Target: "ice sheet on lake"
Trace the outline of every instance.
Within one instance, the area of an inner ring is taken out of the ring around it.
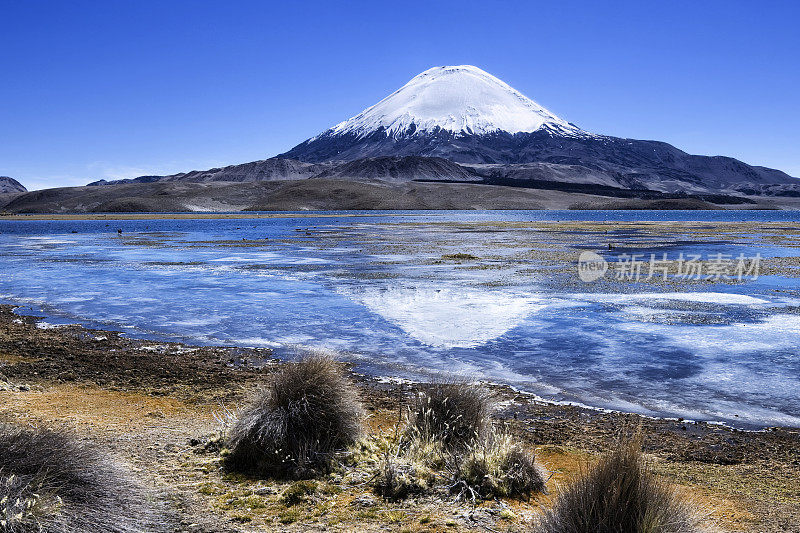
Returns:
[[[761,321],[750,323],[737,323],[729,325],[701,326],[664,326],[631,322],[622,323],[616,327],[627,333],[659,335],[663,342],[695,352],[708,353],[728,353],[771,351],[790,348],[800,348],[800,316],[791,314],[776,314]]]
[[[621,294],[582,294],[573,296],[583,299],[598,301],[620,303],[625,303],[640,300],[673,300],[677,301],[727,305],[756,305],[769,303],[769,301],[764,299],[740,294],[716,292],[680,292],[668,293],[643,293]]]

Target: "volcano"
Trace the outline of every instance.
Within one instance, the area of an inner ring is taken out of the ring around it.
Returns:
[[[0,206],[12,211],[122,211],[356,209],[696,209],[800,207],[800,181],[778,170],[751,165],[730,157],[691,155],[665,142],[621,138],[588,131],[554,113],[496,77],[473,65],[435,67],[424,71],[378,103],[277,156],[253,162],[163,176],[151,175],[125,180],[95,181],[89,187],[67,188],[2,195]]]
[[[781,171],[750,165],[729,157],[691,155],[665,142],[619,138],[589,132],[558,116],[494,76],[473,65],[436,67],[426,70],[376,104],[278,156],[310,163],[335,163],[371,158],[415,156],[440,158],[471,167],[493,183],[548,182],[592,184],[625,189],[642,189],[672,193],[704,193],[775,194],[794,190],[799,182]]]

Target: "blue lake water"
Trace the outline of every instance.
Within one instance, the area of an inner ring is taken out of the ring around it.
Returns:
[[[44,313],[46,325],[67,322],[123,331],[130,336],[204,344],[270,347],[284,357],[308,351],[324,351],[353,362],[364,372],[385,376],[424,378],[440,372],[457,372],[475,378],[508,383],[547,399],[655,415],[724,422],[739,426],[800,425],[800,269],[791,259],[800,255],[800,213],[783,211],[656,212],[536,211],[325,213],[252,219],[0,221],[0,299],[24,306],[21,312]],[[665,283],[614,278],[612,270],[599,282],[585,283],[578,278],[576,262],[581,251],[596,251],[613,265],[631,254],[685,256],[763,257],[764,265],[759,278],[734,282],[672,279]],[[783,270],[770,269],[775,258],[783,258]],[[635,221],[657,221],[660,225],[630,225]]]

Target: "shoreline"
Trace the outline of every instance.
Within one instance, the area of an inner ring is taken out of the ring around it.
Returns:
[[[654,421],[678,422],[684,424],[704,424],[741,432],[766,432],[775,428],[800,431],[800,426],[758,424],[754,423],[735,425],[727,422],[715,420],[699,420],[677,416],[663,416],[647,414],[626,410],[591,405],[580,401],[551,399],[513,384],[500,381],[476,380],[491,389],[508,389],[514,394],[528,397],[531,401],[556,407],[569,407],[606,414],[631,415]],[[9,307],[14,315],[37,319],[37,329],[52,329],[77,327],[92,331],[110,332],[132,341],[143,343],[174,344],[196,348],[219,348],[256,351],[267,350],[274,352],[274,348],[250,346],[226,346],[211,344],[195,344],[190,341],[177,339],[170,340],[167,336],[161,337],[157,334],[136,336],[131,336],[129,332],[118,330],[108,330],[99,325],[95,327],[84,325],[81,321],[62,319],[48,315],[46,311],[33,305],[15,303],[0,298],[0,308]],[[417,387],[427,382],[423,380],[416,380],[401,376],[385,375],[375,373],[353,372],[361,378],[377,383],[388,383]],[[63,323],[51,323],[47,321],[55,318],[57,320],[67,320]],[[21,314],[17,311],[24,308],[30,310],[30,313]],[[352,367],[356,363],[347,363]]]
[[[251,509],[246,522],[228,502],[239,492],[259,490],[251,481],[226,478],[218,469],[219,458],[204,449],[221,430],[217,418],[221,409],[236,410],[279,363],[271,350],[197,346],[127,338],[116,332],[71,325],[44,329],[36,328],[37,317],[13,314],[13,306],[1,305],[0,310],[0,419],[20,423],[69,424],[88,438],[99,439],[152,480],[176,502],[187,531],[234,531],[347,529],[355,522],[367,532],[384,528],[389,509],[361,514],[345,507],[334,523],[332,515],[317,516],[312,509],[286,524],[286,509],[266,498],[263,510]],[[707,506],[724,530],[778,532],[800,523],[800,428],[770,428],[760,431],[743,431],[714,424],[650,418],[628,413],[609,412],[539,401],[506,385],[492,385],[499,407],[494,417],[533,450],[553,475],[552,492],[595,456],[614,445],[619,435],[637,429],[642,433],[645,451],[658,472]],[[420,385],[352,374],[370,414],[371,431],[392,431],[407,399]],[[512,526],[497,516],[495,501],[474,509],[448,501],[425,499],[418,501],[440,525],[453,521],[453,531],[474,528],[476,512],[485,527]],[[548,500],[528,502],[502,502],[514,509],[517,527],[534,518]],[[343,494],[366,497],[365,487],[347,486]],[[281,484],[269,484],[265,490],[281,492]],[[420,520],[410,509],[408,519]],[[379,501],[371,509],[384,509]],[[191,527],[206,520],[205,527]],[[218,488],[205,490],[210,482]]]
[[[465,211],[475,213],[495,213],[529,211],[546,213],[559,211],[568,212],[585,211],[595,213],[611,212],[642,213],[637,209],[547,209],[421,209],[307,210],[263,211],[235,211],[225,212],[203,211],[167,212],[140,212],[96,213],[87,212],[51,213],[0,213],[0,221],[48,221],[107,220],[179,220],[202,219],[215,220],[291,218],[346,218],[391,216],[396,217],[441,216],[454,211]],[[724,211],[732,211],[737,213],[756,212],[771,212],[800,213],[800,205],[791,209],[778,209],[766,207],[734,209],[649,210],[664,213],[668,222],[670,212],[682,212],[705,213]],[[696,221],[704,221],[700,217]],[[542,220],[538,222],[549,222]]]

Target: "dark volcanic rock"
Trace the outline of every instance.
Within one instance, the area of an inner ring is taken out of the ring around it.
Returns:
[[[690,155],[664,142],[635,140],[604,136],[563,136],[544,129],[531,133],[512,134],[501,132],[483,135],[455,134],[447,131],[391,136],[380,130],[362,138],[353,134],[338,135],[329,132],[304,142],[280,156],[313,163],[356,160],[364,158],[415,156],[436,157],[467,165],[494,164],[493,174],[505,176],[522,172],[535,172],[530,163],[561,165],[560,180],[569,182],[592,173],[591,181],[608,185],[669,191],[715,191],[732,190],[745,184],[755,189],[765,185],[797,185],[798,181],[781,171],[750,165],[729,157]],[[539,167],[539,172],[545,171],[552,176],[555,167]]]
[[[0,176],[0,194],[18,193],[22,193],[27,192],[27,189],[20,183],[16,180],[12,178],[5,176]]]
[[[483,178],[473,169],[459,165],[445,159],[432,157],[406,156],[402,157],[381,157],[360,159],[334,166],[316,175],[314,178],[368,180],[378,180],[392,182],[398,182],[418,180],[435,181],[456,181],[460,182],[479,181]]]

